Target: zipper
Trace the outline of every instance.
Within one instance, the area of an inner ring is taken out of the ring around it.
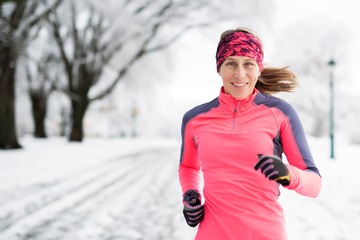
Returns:
[[[233,127],[232,131],[235,131],[236,127],[236,121],[238,110],[240,103],[240,101],[238,101],[233,112]]]

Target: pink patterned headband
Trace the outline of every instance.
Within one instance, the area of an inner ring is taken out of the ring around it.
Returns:
[[[254,59],[260,67],[261,72],[263,68],[263,57],[264,57],[260,41],[256,37],[249,33],[243,32],[235,32],[230,34],[221,40],[218,45],[216,56],[217,72],[219,72],[220,67],[227,57],[232,56],[245,56]]]

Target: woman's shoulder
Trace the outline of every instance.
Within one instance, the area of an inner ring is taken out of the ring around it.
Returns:
[[[257,105],[263,105],[269,108],[276,108],[285,113],[288,112],[295,112],[295,110],[293,106],[285,100],[281,98],[271,95],[259,92],[259,93],[254,100],[254,103]]]
[[[196,106],[189,110],[184,114],[184,119],[190,119],[202,113],[208,112],[210,110],[218,106],[219,106],[219,99],[217,98],[214,99],[208,102],[204,103],[201,104]]]

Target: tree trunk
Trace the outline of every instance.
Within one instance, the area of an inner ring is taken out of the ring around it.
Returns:
[[[35,91],[30,91],[30,97],[32,105],[32,113],[34,121],[34,132],[33,134],[35,138],[47,138],[47,135],[45,129],[45,122],[47,107],[47,97],[41,90],[39,91],[33,90]]]
[[[0,50],[0,149],[17,149],[22,147],[18,142],[16,134],[15,107],[15,70],[16,62],[15,55],[9,47],[3,46]]]
[[[84,136],[83,129],[83,121],[87,107],[88,107],[89,103],[86,97],[84,97],[78,100],[73,100],[71,101],[72,111],[72,124],[69,139],[70,142],[74,141],[77,142],[82,142]]]
[[[83,121],[85,114],[90,102],[88,95],[91,85],[93,74],[87,67],[85,63],[78,65],[78,74],[77,79],[78,85],[74,88],[72,88],[72,92],[77,96],[71,100],[72,114],[72,125],[70,134],[69,141],[74,141],[81,142],[84,136],[83,127]]]

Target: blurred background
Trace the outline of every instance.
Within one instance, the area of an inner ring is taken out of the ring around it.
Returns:
[[[359,239],[360,189],[358,183],[358,159],[360,148],[360,96],[358,72],[360,34],[358,9],[354,0],[221,0],[0,0],[0,239],[12,240],[85,239],[157,239],[193,239],[196,229],[188,228],[182,217],[181,191],[177,179],[180,127],[183,114],[195,106],[218,97],[222,82],[216,71],[215,54],[221,33],[228,29],[247,27],[255,31],[262,41],[265,54],[265,64],[278,67],[289,66],[301,83],[294,93],[284,93],[275,95],[289,101],[299,113],[312,150],[324,180],[322,194],[316,199],[302,198],[290,191],[283,191],[281,201],[288,219],[289,239]]]
[[[293,1],[279,0],[228,0],[218,1],[158,0],[154,1],[140,0],[46,0],[2,1],[0,3],[0,149],[12,149],[21,148],[21,137],[29,135],[39,138],[63,136],[71,142],[80,142],[89,137],[115,138],[154,137],[179,138],[182,115],[190,108],[217,97],[221,86],[221,78],[216,74],[215,53],[220,34],[227,29],[246,26],[254,30],[263,42],[265,55],[265,63],[274,66],[289,66],[298,77],[301,85],[295,93],[277,94],[293,104],[302,119],[306,133],[314,137],[327,137],[332,130],[351,144],[360,144],[360,129],[358,122],[360,115],[360,94],[357,70],[358,63],[360,30],[356,25],[360,17],[352,0]]]

